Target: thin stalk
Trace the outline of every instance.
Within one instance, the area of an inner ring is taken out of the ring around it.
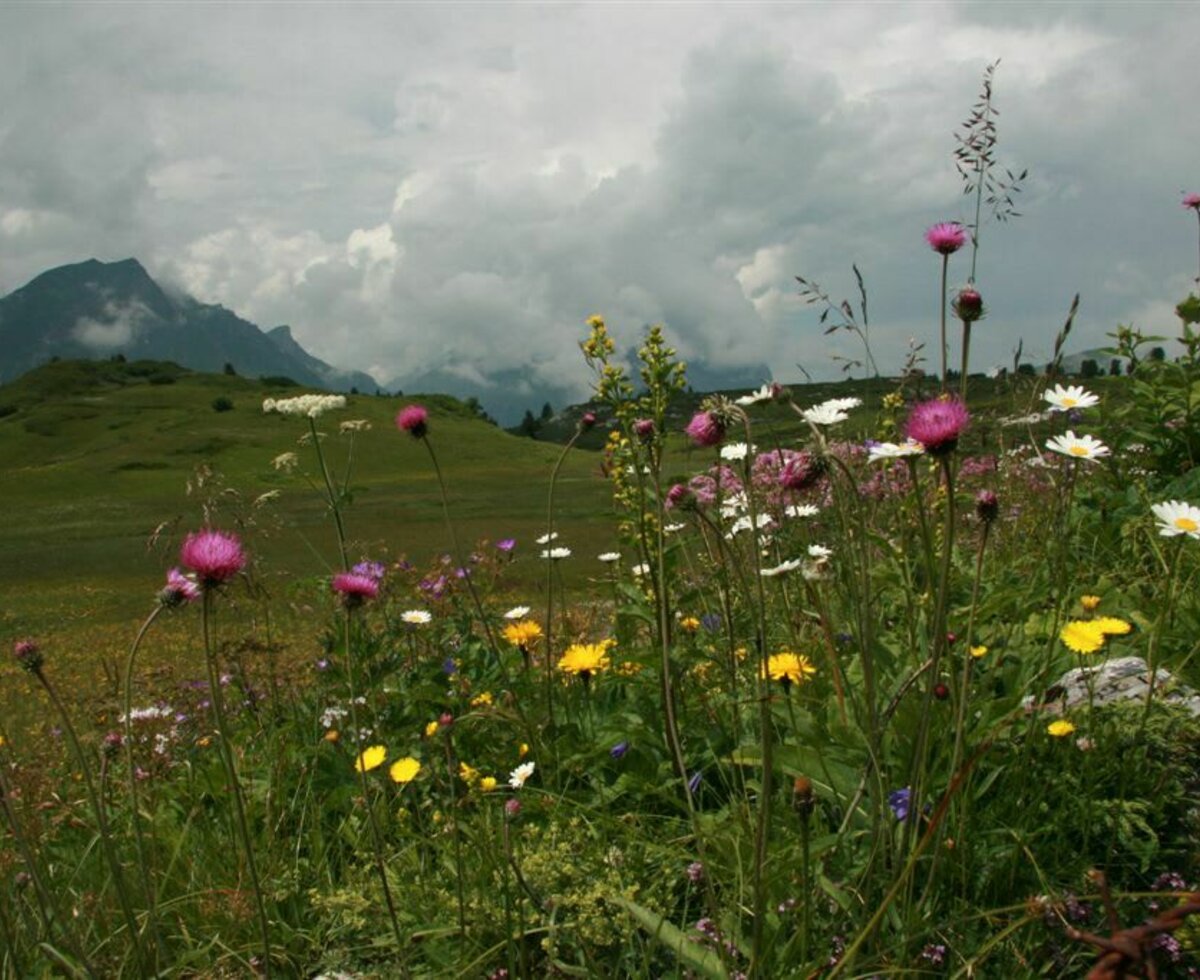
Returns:
[[[340,556],[343,570],[348,570],[349,566],[345,541],[346,537],[339,505],[339,496],[336,490],[322,451],[320,438],[316,427],[314,418],[308,417],[310,431],[325,486],[330,508],[333,514],[336,528]]]
[[[92,778],[91,771],[69,714],[54,688],[40,666],[33,673],[46,692],[63,722],[63,727],[82,773],[85,788],[96,819],[102,847],[107,860],[139,968],[143,976],[153,976],[152,971],[146,960],[130,898],[118,857],[109,830],[107,819]]]
[[[356,764],[355,768],[358,774],[360,791],[366,811],[371,832],[376,869],[384,896],[397,949],[403,951],[405,946],[387,876],[383,853],[383,840],[369,793],[365,767]],[[347,607],[344,611],[344,634],[347,680],[352,727],[356,744],[360,743],[362,728],[359,723],[355,685],[355,659],[352,653],[351,630],[351,610]]]
[[[554,724],[553,701],[553,649],[552,645],[553,625],[553,559],[547,558],[547,608],[545,629],[544,686],[546,701],[548,723],[552,728]],[[560,453],[551,472],[547,502],[546,541],[547,549],[553,548],[553,530],[554,498],[558,475],[568,454],[578,440],[582,430],[577,429]]]
[[[269,927],[239,780],[226,720],[215,653],[212,646],[210,628],[212,609],[212,589],[205,587],[202,598],[202,634],[214,721],[217,727],[222,759],[233,797],[238,830],[246,856],[247,866],[255,896],[257,915],[263,951],[262,969],[266,978],[271,976],[270,956],[271,952]]]
[[[967,398],[967,385],[969,354],[971,331],[971,322],[963,319],[962,326],[962,340],[960,386],[960,396],[965,404]]]
[[[943,253],[940,296],[940,355],[941,359],[940,392],[945,393],[947,386],[947,369],[948,349],[946,323],[947,319],[946,312],[946,300],[949,253]]]
[[[149,924],[160,959],[167,960],[167,954],[159,926],[157,914],[157,899],[141,821],[138,785],[133,749],[132,706],[132,682],[135,659],[142,640],[165,606],[159,603],[142,624],[133,642],[126,660],[123,681],[124,718],[123,723],[123,742],[127,773],[131,822],[134,830],[135,846],[145,891]]]

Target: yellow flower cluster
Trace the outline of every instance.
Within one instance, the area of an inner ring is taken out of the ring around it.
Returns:
[[[1099,651],[1111,636],[1124,635],[1131,632],[1132,626],[1126,621],[1113,617],[1099,617],[1091,620],[1074,620],[1066,624],[1060,632],[1060,640],[1072,651],[1081,654],[1090,654]]]

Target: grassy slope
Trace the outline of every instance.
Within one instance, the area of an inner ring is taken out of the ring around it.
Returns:
[[[231,528],[239,516],[250,516],[247,540],[270,573],[293,577],[325,574],[336,562],[335,540],[324,503],[304,478],[317,476],[312,450],[296,445],[308,422],[261,413],[261,399],[300,393],[230,376],[191,374],[167,367],[154,373],[179,376],[173,384],[150,384],[141,365],[65,362],[48,366],[0,389],[0,406],[17,409],[0,418],[0,495],[6,513],[0,537],[0,621],[8,634],[58,628],[82,621],[113,622],[144,614],[184,531],[202,525],[206,498],[216,505],[214,524]],[[395,430],[392,420],[403,399],[351,396],[348,408],[320,419],[330,460],[344,467],[349,438],[336,434],[339,422],[363,417],[373,428],[355,437],[354,500],[346,516],[353,557],[406,554],[417,562],[449,549],[436,482],[424,446]],[[518,537],[532,575],[532,540],[544,527],[548,475],[561,448],[510,436],[474,418],[456,401],[436,396],[422,400],[432,409],[432,438],[450,488],[452,515],[464,548],[481,538]],[[607,492],[595,453],[576,453],[564,465],[559,496],[561,519],[572,526],[572,545],[585,555],[607,542]],[[302,466],[291,476],[272,469],[272,458],[290,449],[298,452]],[[188,494],[201,466],[217,474],[202,490]],[[249,503],[270,489],[282,492],[278,501],[253,509]],[[235,403],[232,411],[214,412],[212,401],[223,395]],[[147,545],[153,531],[165,522],[167,527],[155,548]]]

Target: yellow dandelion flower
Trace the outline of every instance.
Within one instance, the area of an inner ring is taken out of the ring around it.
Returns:
[[[1092,625],[1098,629],[1106,636],[1126,635],[1132,631],[1131,623],[1115,617],[1105,616],[1103,617],[1098,617],[1090,621]]]
[[[1076,726],[1068,720],[1060,719],[1052,722],[1048,725],[1046,730],[1049,735],[1055,738],[1060,738],[1065,737],[1075,732]]]
[[[988,647],[985,645],[978,645],[969,647],[969,652],[971,657],[976,659],[984,657],[988,652]]]
[[[689,633],[693,633],[697,631],[701,624],[699,619],[693,616],[688,616],[683,618],[679,622],[680,628]]]
[[[529,745],[526,743],[521,743],[519,747],[518,752],[519,758],[524,758],[528,754],[529,750]]]
[[[486,776],[481,779],[479,783],[480,790],[484,792],[489,792],[494,790],[497,785],[497,779],[492,776]]]
[[[355,763],[356,772],[368,772],[378,767],[386,760],[387,752],[386,747],[378,744],[367,748],[359,755]]]
[[[816,673],[816,668],[806,656],[785,651],[770,656],[762,669],[762,676],[779,681],[783,684],[786,690],[792,684],[802,684]]]
[[[1091,612],[1095,610],[1099,605],[1102,599],[1098,596],[1089,594],[1080,597],[1080,604],[1084,611]]]
[[[412,757],[406,757],[394,763],[389,770],[389,775],[394,782],[402,785],[411,782],[419,773],[421,769],[420,761]]]
[[[480,778],[480,771],[472,767],[464,762],[460,762],[459,769],[459,776],[463,781],[469,785],[474,785]]]
[[[1060,632],[1060,639],[1068,648],[1077,653],[1084,654],[1094,653],[1103,647],[1105,640],[1105,633],[1095,625],[1094,621],[1082,621],[1076,620],[1066,624]]]
[[[559,661],[558,668],[565,673],[575,675],[586,681],[594,674],[610,666],[608,650],[612,644],[609,640],[594,644],[574,644],[568,647]]]
[[[536,622],[529,620],[522,620],[506,625],[503,630],[503,636],[510,644],[522,648],[527,648],[542,637],[542,629]]]
[[[471,707],[485,707],[494,704],[494,696],[489,692],[483,692],[471,699],[470,703]]]
[[[437,734],[440,726],[438,721],[435,720],[430,722],[425,726],[424,733],[426,737],[432,737]]]

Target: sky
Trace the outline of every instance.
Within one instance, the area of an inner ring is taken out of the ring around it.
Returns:
[[[1200,89],[1200,3],[1126,3],[374,3],[0,3],[0,294],[62,263],[137,257],[156,278],[268,328],[287,322],[305,348],[335,365],[370,371],[382,385],[437,368],[486,387],[503,371],[511,383],[582,400],[592,380],[578,350],[589,314],[603,314],[623,350],[637,344],[646,323],[662,323],[683,358],[718,369],[761,369],[782,382],[841,374],[836,357],[862,359],[862,344],[849,332],[823,336],[818,311],[800,297],[796,275],[819,283],[832,299],[855,298],[854,263],[863,272],[869,299],[871,352],[884,374],[899,371],[912,337],[934,359],[942,261],[922,239],[930,224],[974,217],[953,159],[955,135],[977,98],[985,68],[995,60],[996,172],[1029,170],[1010,221],[981,223],[976,279],[989,313],[972,335],[972,366],[1010,365],[1019,342],[1030,361],[1046,360],[1075,292],[1082,297],[1070,349],[1100,346],[1119,322],[1164,335],[1175,332],[1174,305],[1193,287],[1198,265],[1196,216],[1179,205],[1184,192],[1200,191],[1195,95]],[[971,259],[966,249],[949,260],[950,287],[966,283]]]

